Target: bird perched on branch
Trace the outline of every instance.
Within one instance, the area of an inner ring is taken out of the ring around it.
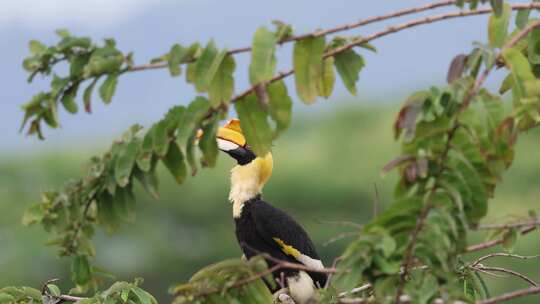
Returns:
[[[262,190],[271,175],[273,167],[273,158],[270,152],[265,155],[257,156],[250,148],[243,134],[238,120],[231,120],[217,131],[217,141],[219,149],[234,159],[238,163],[231,171],[231,187],[229,199],[232,203],[233,215],[236,228],[236,236],[244,255],[248,258],[264,253],[276,259],[302,264],[313,269],[320,269],[324,268],[311,240],[305,230],[288,214],[264,201],[261,195]],[[313,297],[315,288],[325,287],[327,278],[325,274],[318,272],[307,272],[289,269],[283,269],[275,272],[273,277],[279,280],[282,274],[289,289],[289,293],[296,303],[302,304],[307,302]],[[275,261],[267,259],[269,267],[275,265]]]

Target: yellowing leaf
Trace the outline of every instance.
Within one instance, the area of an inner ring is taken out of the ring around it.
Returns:
[[[492,14],[489,19],[488,32],[489,44],[494,47],[499,47],[499,48],[503,46],[508,33],[509,20],[511,15],[511,9],[508,4],[504,4],[502,13],[498,17],[496,14]]]
[[[334,57],[329,57],[323,60],[322,69],[322,76],[318,84],[318,95],[327,98],[332,94],[335,82],[334,61]]]
[[[293,53],[293,63],[295,71],[295,82],[297,91],[299,96],[305,103],[309,104],[313,103],[318,95],[318,85],[321,81],[323,74],[322,66],[323,62],[323,57],[325,45],[325,40],[324,35],[320,37],[303,39],[295,43]]]

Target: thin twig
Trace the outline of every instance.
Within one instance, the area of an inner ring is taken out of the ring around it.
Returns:
[[[484,266],[480,264],[476,266],[470,268],[474,269],[478,269],[488,271],[500,272],[515,276],[520,278],[532,285],[535,286],[539,286],[536,282],[525,275],[515,271],[508,269],[500,267],[499,267]]]
[[[500,244],[504,242],[504,238],[500,238],[500,239],[493,240],[473,245],[468,246],[465,251],[465,253],[469,253],[493,247]],[[525,229],[521,230],[521,235],[524,235],[529,233],[537,229],[539,227],[537,226],[530,226],[532,227],[523,228]]]
[[[73,302],[75,302],[80,301],[88,299],[88,298],[72,296],[70,295],[62,295],[55,297],[64,301]]]
[[[471,264],[471,268],[475,266],[483,261],[493,257],[508,257],[520,259],[530,259],[539,258],[540,256],[540,255],[530,256],[524,256],[515,254],[505,253],[490,253],[490,254],[483,256],[479,258]]]
[[[374,218],[378,216],[379,211],[380,207],[380,197],[377,184],[376,182],[373,183],[374,187],[374,191],[373,210],[373,216]]]
[[[536,294],[540,293],[540,286],[535,286],[537,287],[532,287],[511,292],[495,297],[489,299],[477,301],[476,304],[494,304],[499,303],[513,299],[529,295]]]
[[[488,224],[480,225],[474,229],[478,230],[499,229],[516,228],[525,227],[536,226],[540,226],[540,220],[535,220],[533,221],[528,221],[511,223],[501,224]]]
[[[350,232],[344,232],[337,235],[331,238],[322,244],[323,247],[325,247],[337,241],[350,237],[357,236],[359,235],[358,231],[354,231]]]
[[[363,227],[363,225],[350,221],[338,221],[326,220],[322,220],[318,219],[316,221],[322,224],[327,224],[339,226],[354,227],[352,228],[362,229]]]
[[[433,9],[446,6],[452,5],[457,2],[454,0],[447,0],[443,1],[440,1],[425,5],[391,12],[383,15],[370,17],[356,22],[341,25],[325,30],[317,30],[312,32],[286,38],[279,42],[279,44],[284,44],[309,38],[313,38],[348,30],[374,23],[411,14],[414,14]],[[168,68],[168,62],[161,62],[159,63],[152,63],[133,66],[127,70],[131,72],[156,69]],[[246,52],[250,52],[252,48],[248,46],[249,47],[244,47],[232,49],[227,52],[227,55],[232,55]]]
[[[372,285],[369,283],[363,285],[352,289],[352,290],[340,293],[338,296],[340,297],[344,297],[348,295],[364,291],[368,290],[372,288]]]

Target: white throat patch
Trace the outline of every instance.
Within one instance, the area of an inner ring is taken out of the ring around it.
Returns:
[[[231,170],[231,189],[229,195],[229,199],[233,204],[233,217],[236,218],[240,217],[244,203],[262,192],[262,186],[259,180],[260,178],[259,166],[253,162],[242,166],[238,165]]]
[[[218,148],[219,150],[226,151],[230,151],[238,148],[240,146],[230,141],[219,138],[217,140]]]

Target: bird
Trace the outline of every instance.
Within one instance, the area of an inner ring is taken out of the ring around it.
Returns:
[[[315,247],[307,232],[295,219],[284,211],[271,205],[262,198],[262,190],[273,172],[273,158],[271,152],[259,156],[254,153],[245,137],[239,119],[232,119],[217,130],[216,137],[218,149],[234,159],[237,164],[231,169],[230,181],[231,185],[229,199],[232,204],[232,214],[234,221],[236,238],[246,258],[249,259],[262,253],[270,256],[274,259],[265,259],[269,267],[275,266],[278,260],[300,264],[314,270],[322,270],[324,266],[316,251]],[[327,275],[321,272],[305,271],[290,269],[282,269],[273,273],[274,279],[278,280],[283,276],[290,295],[297,304],[308,303],[315,295],[315,289],[326,287]]]

